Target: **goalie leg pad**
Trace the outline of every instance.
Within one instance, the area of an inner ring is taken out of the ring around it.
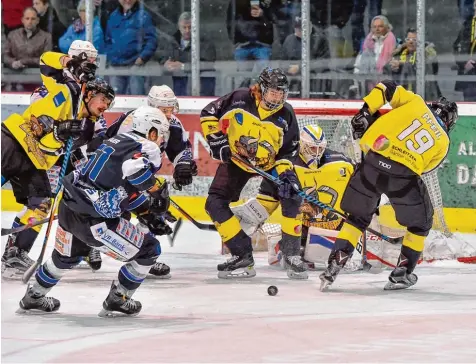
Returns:
[[[245,203],[231,208],[231,210],[238,219],[240,223],[242,229],[247,235],[252,236],[260,226],[262,224],[269,218],[269,214],[265,207],[259,203],[257,199],[254,198],[249,200]]]

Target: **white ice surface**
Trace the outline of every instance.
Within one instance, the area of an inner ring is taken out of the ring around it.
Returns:
[[[49,293],[62,301],[59,313],[39,316],[14,314],[27,287],[18,281],[2,281],[1,340],[2,362],[96,363],[145,362],[447,362],[474,362],[476,355],[476,266],[450,262],[440,262],[417,267],[418,284],[407,291],[384,292],[383,288],[389,271],[374,275],[367,273],[341,274],[330,292],[322,293],[318,290],[318,272],[311,272],[309,281],[289,281],[284,272],[268,267],[265,253],[256,254],[257,277],[247,280],[237,281],[221,280],[216,277],[216,264],[226,259],[220,255],[220,243],[217,233],[202,232],[186,222],[177,238],[174,248],[170,248],[166,239],[162,239],[163,252],[161,260],[172,267],[172,280],[146,280],[133,297],[143,302],[143,311],[135,318],[100,319],[97,315],[121,264],[104,256],[103,268],[94,274],[87,269],[74,269]],[[2,212],[2,227],[9,226],[13,215]],[[280,291],[276,297],[267,296],[267,288],[275,284]],[[32,258],[37,257],[42,239],[39,239],[31,254]],[[5,241],[2,237],[2,251]]]

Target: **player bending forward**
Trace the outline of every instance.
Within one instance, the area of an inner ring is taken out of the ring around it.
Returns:
[[[167,120],[161,111],[151,107],[142,107],[134,113],[133,132],[118,135],[104,142],[81,171],[75,171],[64,178],[64,195],[59,207],[59,224],[56,235],[55,249],[49,259],[35,273],[36,282],[28,286],[26,293],[20,302],[20,312],[34,310],[49,312],[58,310],[61,301],[46,295],[59,281],[67,271],[80,262],[92,245],[112,257],[125,263],[120,269],[117,281],[113,281],[109,294],[103,303],[103,309],[99,315],[108,316],[118,312],[128,315],[137,315],[142,309],[141,303],[130,298],[141,284],[161,252],[160,242],[151,234],[157,234],[156,225],[162,223],[163,214],[168,210],[169,204],[167,184],[165,180],[156,178],[155,174],[161,167],[161,154],[158,142],[166,130]],[[131,212],[137,215],[140,223],[136,226],[128,220]]]
[[[166,154],[169,159],[174,165],[173,179],[174,177],[174,187],[181,189],[183,187],[191,184],[194,176],[198,173],[196,162],[194,161],[191,149],[191,144],[181,122],[175,114],[178,112],[179,106],[177,98],[171,88],[165,85],[153,86],[150,90],[148,96],[148,105],[158,109],[163,112],[167,119],[167,126],[164,125],[164,132],[159,143],[161,152]],[[88,153],[93,152],[104,140],[120,134],[132,131],[132,124],[134,110],[123,114],[114,122],[108,128],[104,136],[93,141],[88,147]],[[156,262],[150,271],[151,277],[165,279],[171,277],[170,272],[170,268],[167,264],[160,262]],[[164,220],[163,225],[163,234],[171,234],[172,230],[168,224]],[[170,222],[176,222],[176,218],[169,212],[165,215],[165,220]]]
[[[433,216],[433,209],[428,192],[420,175],[436,169],[447,155],[450,141],[448,134],[454,126],[458,117],[456,104],[443,98],[436,102],[427,105],[421,97],[397,85],[392,81],[382,81],[364,99],[364,106],[354,117],[351,122],[355,139],[361,138],[360,145],[365,155],[361,163],[352,177],[342,199],[341,207],[349,215],[336,240],[334,248],[330,254],[326,271],[320,275],[322,291],[331,285],[352,254],[360,236],[370,223],[382,193],[387,196],[395,211],[397,221],[407,228],[397,265],[390,275],[389,280],[384,289],[388,290],[408,288],[417,282],[417,277],[413,272],[424,246],[424,241],[432,226]],[[379,109],[388,102],[394,108],[389,113],[374,119]]]
[[[241,192],[248,180],[255,175],[250,169],[231,158],[237,154],[251,162],[258,168],[275,171],[283,183],[277,191],[277,195],[283,207],[284,216],[282,226],[283,237],[281,247],[290,270],[296,273],[296,278],[302,270],[299,253],[300,247],[301,223],[299,212],[301,197],[294,192],[292,185],[300,185],[292,165],[297,158],[299,146],[299,131],[295,114],[291,105],[286,102],[288,90],[288,81],[286,75],[279,69],[265,68],[259,78],[259,83],[254,85],[249,89],[239,89],[209,104],[201,113],[201,125],[210,147],[213,158],[221,161],[209,190],[205,208],[215,224],[222,239],[232,254],[232,258],[217,267],[219,278],[250,277],[255,276],[254,263],[251,238],[244,232],[237,217],[230,211],[230,202],[238,200]],[[220,129],[220,121],[228,133]]]
[[[74,141],[72,151],[92,141],[95,131],[95,123],[110,106],[115,97],[114,91],[104,80],[97,78],[86,83],[86,90],[81,100],[81,85],[75,80],[70,78],[50,86],[47,94],[30,105],[22,115],[13,114],[2,123],[1,151],[2,171],[2,185],[4,179],[11,182],[16,201],[26,207],[14,219],[13,227],[25,225],[32,219],[41,220],[47,216],[54,192],[47,171],[51,169],[65,152],[68,139],[72,137]],[[41,228],[41,224],[35,227],[10,236],[2,258],[2,276],[14,276],[17,272],[21,274],[34,263],[28,255]],[[79,114],[75,115],[78,105],[80,105]]]
[[[318,125],[306,125],[300,133],[300,146],[299,157],[294,165],[294,170],[305,193],[310,195],[341,212],[340,204],[343,192],[354,170],[351,160],[342,154],[327,148],[327,141],[324,133]],[[256,199],[251,199],[244,204],[232,208],[233,213],[237,216],[245,232],[251,236],[269,217],[280,206],[276,186],[267,180],[263,179]],[[301,242],[301,255],[304,258],[309,228],[310,226],[328,230],[338,230],[342,224],[342,219],[334,213],[323,210],[304,200],[300,208],[303,219],[303,228]],[[280,249],[280,243],[268,245],[268,260],[271,265],[281,262],[282,253]],[[308,277],[304,265],[299,274],[302,278]],[[321,260],[310,251],[308,257],[313,257],[312,261]]]

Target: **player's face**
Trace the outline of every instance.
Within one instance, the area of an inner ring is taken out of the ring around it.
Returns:
[[[175,108],[173,107],[158,107],[158,109],[162,111],[169,121],[172,116]]]
[[[268,88],[263,96],[263,98],[267,103],[274,104],[278,105],[282,103],[284,98],[284,91],[282,90],[273,89],[269,88],[269,90]],[[261,106],[267,109],[267,107],[263,102]]]
[[[88,107],[91,114],[91,116],[93,116],[97,117],[102,116],[105,111],[109,108],[111,104],[111,100],[101,93],[100,93],[91,98],[91,99],[88,103]]]

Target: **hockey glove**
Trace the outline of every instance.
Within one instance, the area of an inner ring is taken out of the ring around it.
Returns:
[[[196,170],[196,163],[192,160],[180,160],[176,165],[174,169],[173,177],[176,185],[181,186],[186,186],[192,184],[193,170],[193,165],[195,165],[195,172]]]
[[[178,219],[174,216],[173,215],[170,211],[166,211],[163,216],[165,220],[169,221],[167,222],[175,223],[177,220]]]
[[[297,176],[293,169],[288,169],[279,175],[279,179],[283,182],[278,188],[278,195],[280,199],[286,199],[297,198],[298,196],[295,189],[301,190],[301,186]]]
[[[172,229],[165,221],[163,217],[158,215],[152,214],[148,214],[144,215],[138,216],[138,221],[142,224],[147,226],[150,232],[154,235],[169,235],[173,233]]]
[[[53,126],[53,131],[55,139],[61,142],[66,143],[71,136],[76,145],[78,142],[85,138],[87,139],[86,135],[89,133],[88,120],[85,118],[80,120],[76,119],[64,120],[63,121],[55,120]]]
[[[211,150],[211,155],[215,160],[220,160],[224,163],[230,162],[231,158],[231,152],[227,135],[220,131],[220,132],[210,134],[206,138]]]
[[[149,205],[149,212],[152,214],[161,215],[166,213],[169,208],[170,204],[169,194],[168,189],[168,185],[166,181],[163,182],[159,189],[153,192],[149,192],[150,196]]]
[[[373,121],[373,118],[368,109],[368,108],[364,107],[351,119],[351,124],[353,132],[353,136],[354,140],[361,138],[364,134]]]
[[[83,52],[77,56],[73,56],[72,59],[67,62],[66,66],[69,71],[80,81],[84,83],[95,79],[95,74],[97,67],[94,63],[88,61],[87,53]]]

